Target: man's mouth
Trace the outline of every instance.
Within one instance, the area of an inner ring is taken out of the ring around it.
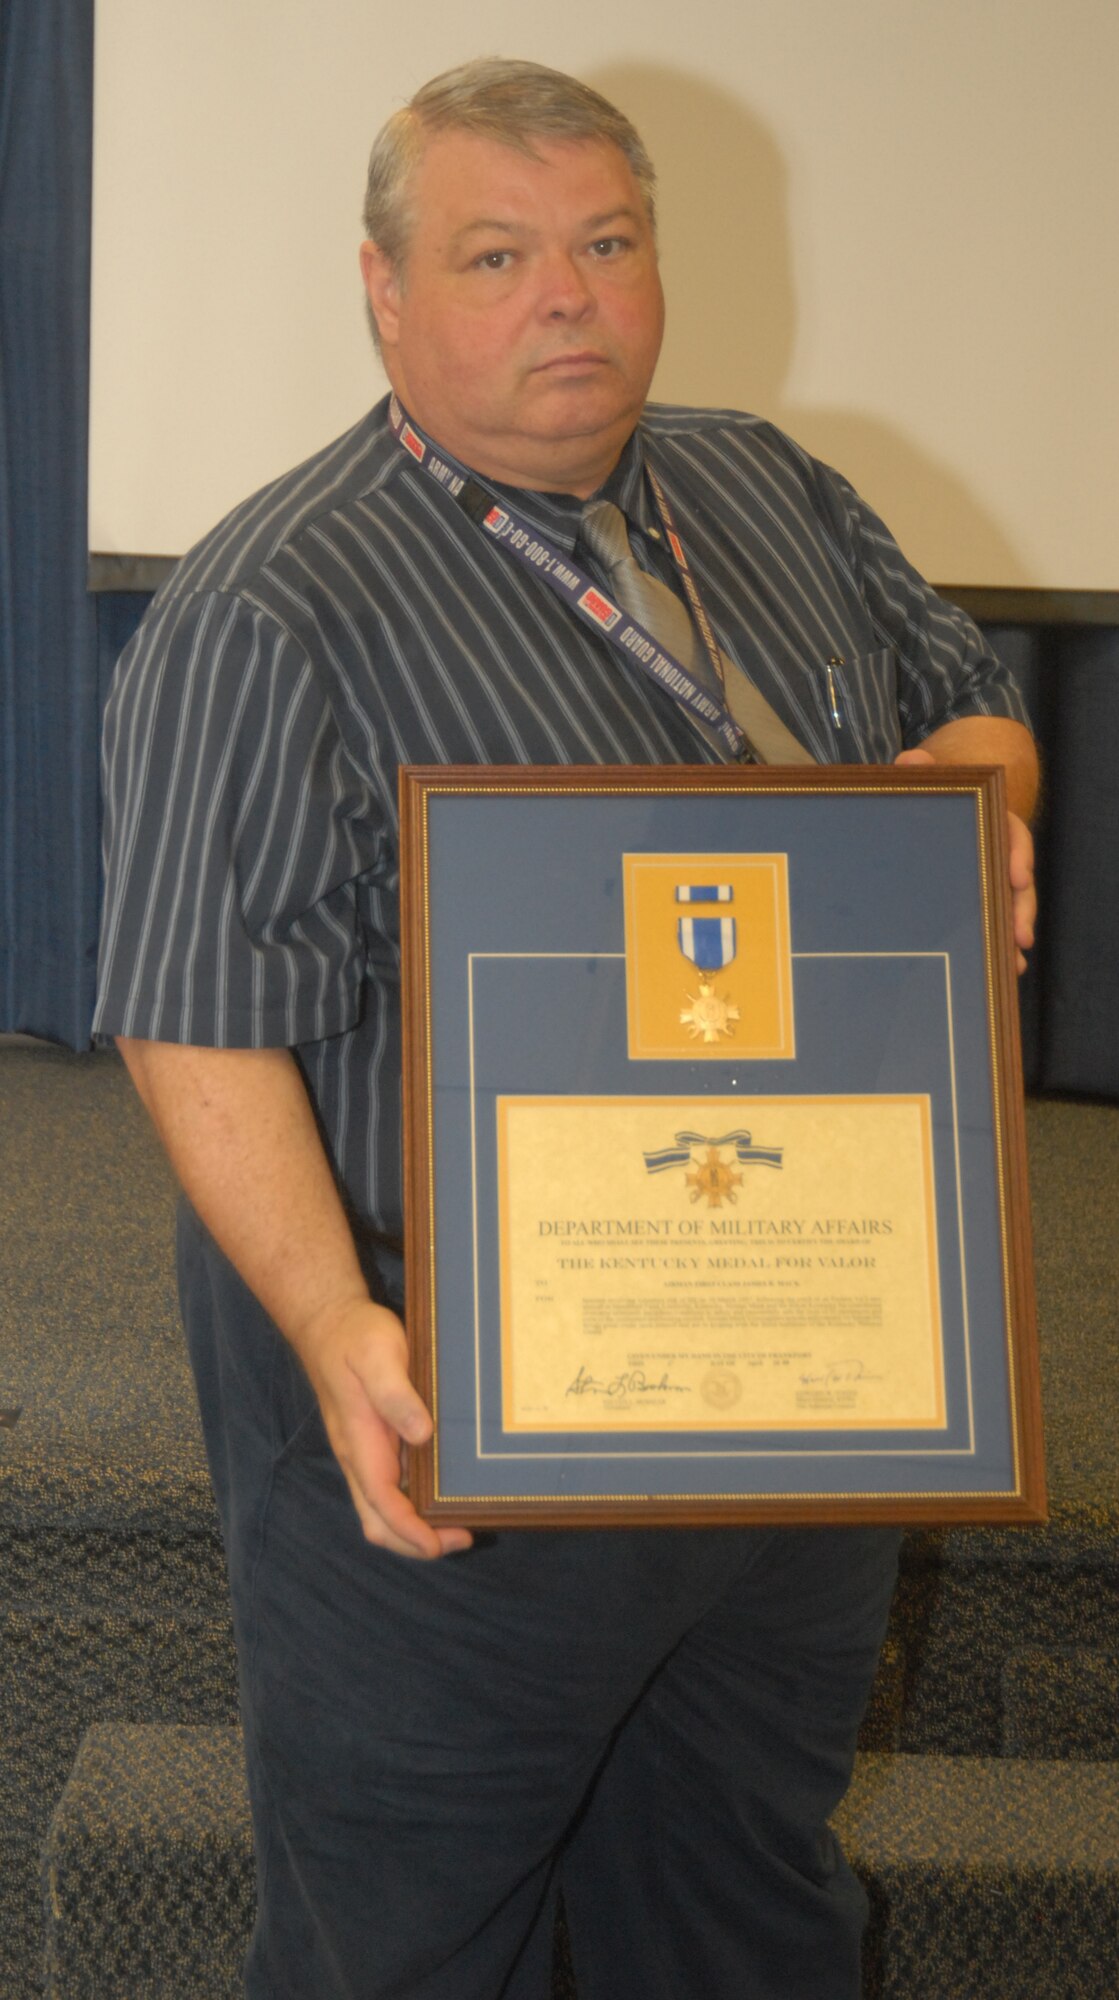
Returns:
[[[604,365],[606,357],[598,351],[588,350],[580,350],[569,353],[561,353],[538,365],[535,372],[551,372],[584,371],[597,366]]]

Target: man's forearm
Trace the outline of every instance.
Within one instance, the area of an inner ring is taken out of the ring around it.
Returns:
[[[346,1479],[362,1529],[369,1540],[398,1554],[431,1558],[469,1545],[471,1536],[463,1529],[430,1527],[419,1518],[400,1486],[399,1440],[419,1445],[430,1436],[431,1420],[410,1379],[405,1331],[396,1315],[371,1300],[301,1074],[288,1050],[230,1051],[122,1039],[120,1050],[186,1193],[207,1228],[297,1352],[315,1391],[332,1448]]]
[[[924,739],[920,747],[940,763],[968,765],[1001,764],[1005,770],[1008,808],[1028,823],[1036,805],[1039,781],[1039,763],[1033,737],[1025,725],[1009,719],[976,715],[950,722]]]
[[[118,1046],[191,1204],[224,1252],[298,1351],[320,1316],[368,1294],[348,1224],[298,1067],[286,1049],[222,1050],[122,1039]]]

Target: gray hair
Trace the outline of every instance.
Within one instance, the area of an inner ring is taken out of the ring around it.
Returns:
[[[615,144],[625,157],[640,189],[650,223],[655,230],[655,171],[641,138],[629,120],[594,89],[563,73],[528,61],[482,57],[450,70],[425,83],[407,104],[390,117],[375,140],[370,159],[363,218],[367,238],[374,241],[396,271],[402,273],[414,220],[409,199],[412,179],[427,139],[438,133],[457,129],[494,140],[533,158],[533,140],[569,141],[594,140]]]

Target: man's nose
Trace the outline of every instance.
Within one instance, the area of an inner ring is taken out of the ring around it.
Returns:
[[[547,260],[541,275],[540,306],[544,316],[570,318],[583,316],[593,305],[594,295],[586,272],[577,258],[569,252],[558,252]]]

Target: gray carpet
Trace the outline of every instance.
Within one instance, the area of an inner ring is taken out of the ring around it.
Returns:
[[[0,1055],[0,1741],[0,1997],[25,2000],[37,1991],[42,1941],[37,1859],[49,1813],[91,1721],[233,1722],[235,1673],[221,1549],[179,1325],[171,1264],[173,1182],[116,1055],[75,1056],[51,1048],[4,1046]]]
[[[221,1556],[176,1313],[170,1258],[173,1194],[169,1175],[117,1058],[7,1045],[0,1049],[0,1607],[5,1639],[0,1678],[0,2000],[24,2000],[39,1989],[38,1855],[48,1819],[89,1726],[230,1724],[234,1717],[234,1673]],[[1119,1107],[1051,1101],[1029,1107],[1052,1514],[1048,1529],[927,1533],[909,1536],[891,1635],[867,1741],[928,1756],[1114,1761],[1116,1662],[1119,1658],[1119,1457],[1113,1444],[1119,1368],[1115,1219],[1119,1206]]]

